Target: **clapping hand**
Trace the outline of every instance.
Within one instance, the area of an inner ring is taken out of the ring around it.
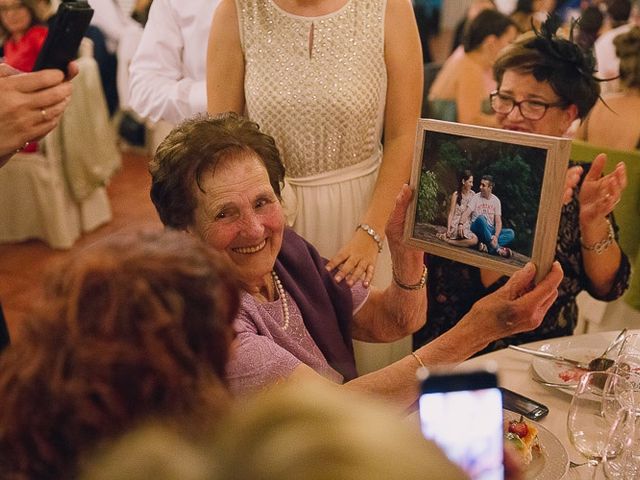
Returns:
[[[579,182],[583,172],[583,168],[580,166],[573,166],[567,170],[565,181],[565,189],[563,193],[563,204],[566,205],[570,202],[573,196],[574,189],[576,188]]]
[[[581,223],[588,225],[593,221],[606,216],[610,214],[620,199],[622,192],[626,187],[627,183],[626,171],[624,163],[620,162],[612,172],[606,175],[602,175],[605,164],[607,159],[606,154],[599,154],[594,160],[590,169],[585,177],[579,193],[580,211],[580,217]]]

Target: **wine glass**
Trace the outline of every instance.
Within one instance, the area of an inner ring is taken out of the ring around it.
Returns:
[[[640,336],[634,335],[637,339],[622,348],[615,363],[609,370],[625,378],[629,382],[631,389],[631,396],[625,397],[628,403],[627,407],[629,412],[627,429],[630,438],[623,453],[616,458],[603,458],[604,472],[608,479],[635,479],[640,478],[640,374],[638,374],[638,343]]]
[[[584,374],[581,378],[573,396],[567,419],[567,426],[570,442],[587,460],[592,470],[592,475],[595,480],[597,468],[603,457],[614,458],[621,454],[624,450],[629,438],[627,415],[631,392],[630,383],[622,376],[612,372],[605,372],[595,371]]]
[[[627,336],[621,346],[615,362],[615,365],[619,367],[635,373],[640,373],[640,334],[632,334]]]

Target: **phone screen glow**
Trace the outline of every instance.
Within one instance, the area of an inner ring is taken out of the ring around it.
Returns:
[[[503,427],[501,393],[496,387],[487,389],[430,393],[421,395],[419,402],[421,428],[424,436],[438,444],[449,458],[458,465],[474,480],[500,480],[504,479],[503,454]]]

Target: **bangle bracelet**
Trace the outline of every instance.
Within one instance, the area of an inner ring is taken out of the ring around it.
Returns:
[[[377,244],[378,248],[378,253],[382,252],[383,246],[383,242],[380,236],[372,227],[365,223],[360,223],[356,228],[356,230],[361,229],[365,231]]]
[[[392,268],[392,277],[395,284],[400,288],[406,290],[419,290],[423,288],[426,283],[427,273],[427,269],[426,265],[423,265],[423,269],[421,277],[418,283],[412,285],[406,284],[400,281],[397,276],[394,268]]]
[[[582,236],[580,241],[582,248],[588,251],[594,251],[598,255],[602,254],[603,252],[611,246],[614,241],[614,232],[613,227],[610,221],[606,217],[605,219],[608,225],[608,232],[607,237],[593,244],[588,245],[584,243]]]
[[[417,361],[421,367],[426,368],[425,364],[423,362],[419,356],[414,352],[411,352],[411,354]]]

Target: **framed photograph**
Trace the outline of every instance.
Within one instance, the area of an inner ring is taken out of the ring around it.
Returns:
[[[531,260],[537,267],[536,283],[547,274],[554,260],[566,173],[571,147],[571,139],[559,138],[421,118],[418,127],[411,178],[411,186],[415,193],[407,213],[404,236],[406,242],[429,253],[479,267],[510,275]]]

